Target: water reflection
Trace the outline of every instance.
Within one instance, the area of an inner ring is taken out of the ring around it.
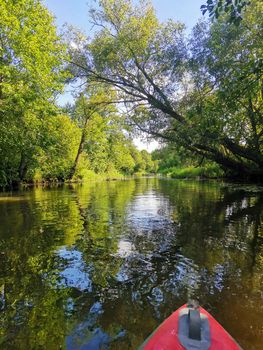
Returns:
[[[90,271],[92,268],[84,263],[81,252],[74,249],[69,250],[65,247],[58,249],[57,253],[61,260],[62,261],[66,262],[66,264],[63,264],[62,270],[60,273],[60,286],[67,287],[73,287],[81,291],[86,290],[90,292],[92,291],[92,282],[89,276]]]
[[[242,186],[203,182],[173,181],[152,178],[136,180],[97,183],[52,189],[37,189],[13,194],[1,194],[0,199],[0,229],[1,251],[0,300],[1,320],[0,347],[4,349],[135,349],[160,322],[189,297],[198,297],[202,305],[208,308],[239,342],[246,349],[261,349],[263,340],[262,320],[263,316],[263,288],[262,284],[263,248],[263,189],[259,187]]]

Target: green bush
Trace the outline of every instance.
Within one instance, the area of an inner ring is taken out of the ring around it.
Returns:
[[[194,178],[198,177],[207,178],[216,178],[221,177],[223,176],[223,172],[218,165],[211,164],[201,167],[196,167],[192,166],[184,168],[170,168],[168,173],[172,178],[180,178],[178,179],[187,178]]]

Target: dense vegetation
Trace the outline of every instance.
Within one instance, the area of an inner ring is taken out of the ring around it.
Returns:
[[[221,1],[215,0],[207,0],[206,3],[201,6],[201,9],[204,15],[207,11],[209,13],[209,17],[215,18],[219,18],[220,15],[224,14],[228,14],[229,22],[234,24],[239,25],[242,20],[242,11],[246,6],[250,5],[250,0],[219,0]]]
[[[22,181],[63,180],[71,180],[86,179],[101,174],[107,177],[115,177],[124,174],[142,173],[154,171],[154,164],[146,151],[140,152],[135,148],[128,132],[124,133],[125,127],[116,109],[102,101],[106,93],[102,88],[87,88],[76,99],[74,105],[62,110],[55,103],[56,95],[63,91],[63,86],[69,78],[69,74],[65,68],[65,61],[67,57],[65,45],[57,34],[53,18],[40,1],[28,0],[18,2],[0,0],[0,7],[1,16],[0,23],[0,151],[1,155],[0,164],[0,186],[5,187]]]
[[[171,145],[168,145],[152,152],[152,159],[157,162],[158,166],[158,172],[161,174],[170,176],[173,178],[219,178],[225,176],[222,170],[217,164],[205,159],[206,158],[198,159],[194,159],[191,153],[186,151],[182,148],[176,148]]]
[[[135,6],[131,0],[100,0],[97,7],[90,12],[90,20],[97,29],[93,37],[88,38],[70,27],[65,35],[59,36],[52,16],[39,0],[6,1],[0,0],[0,178],[0,186],[8,186],[22,181],[65,180],[87,179],[98,174],[114,177],[124,174],[156,172],[157,164],[146,151],[139,152],[132,143],[132,132],[144,132],[176,149],[175,157],[190,159],[188,165],[196,167],[199,163],[209,167],[218,164],[227,174],[254,180],[263,180],[262,67],[262,37],[260,33],[263,6],[261,2],[253,0],[249,6],[242,0],[237,10],[242,14],[242,20],[231,22],[228,14],[221,13],[232,9],[232,2],[225,1],[218,19],[212,23],[198,22],[190,37],[186,38],[184,25],[170,20],[164,24],[159,22],[150,2],[142,0]],[[63,92],[63,87],[72,80],[82,87],[73,105],[59,108],[55,98]],[[207,11],[218,18],[214,3],[207,0]]]
[[[151,5],[146,1],[141,1],[136,7],[130,0],[101,0],[99,9],[94,9],[91,13],[92,19],[98,30],[94,38],[77,45],[79,49],[70,51],[73,72],[76,77],[84,77],[89,81],[95,81],[113,86],[127,109],[126,118],[134,125],[142,131],[173,144],[177,144],[192,152],[192,156],[204,157],[217,163],[229,174],[254,180],[263,178],[263,153],[262,92],[262,35],[260,35],[260,23],[262,23],[263,3],[255,0],[243,10],[243,18],[238,26],[230,22],[226,16],[222,16],[210,25],[200,21],[195,27],[190,38],[186,38],[184,25],[171,20],[165,23],[159,22]]]

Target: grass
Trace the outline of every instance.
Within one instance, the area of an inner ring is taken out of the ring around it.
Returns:
[[[199,167],[190,166],[188,167],[180,168],[172,167],[174,168],[165,169],[161,171],[162,174],[167,175],[173,178],[181,179],[188,178],[215,178],[222,177],[223,173],[221,169],[220,169],[218,165],[217,165],[210,164],[205,166]]]

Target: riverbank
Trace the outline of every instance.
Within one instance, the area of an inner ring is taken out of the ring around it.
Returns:
[[[83,184],[91,182],[110,181],[117,181],[138,178],[150,176],[154,176],[157,174],[150,174],[142,172],[138,172],[130,175],[118,173],[119,172],[112,172],[100,174],[96,174],[96,173],[92,171],[88,171],[85,177],[80,178],[80,177],[76,178],[75,176],[72,180],[54,178],[44,179],[40,178],[32,180],[26,181],[17,181],[12,183],[12,184],[0,187],[0,192],[4,192],[6,191],[23,189],[33,187],[53,187],[60,186],[66,184]]]
[[[223,172],[218,165],[214,164],[216,165],[209,165],[201,167],[187,166],[189,167],[173,167],[165,169],[161,171],[160,170],[160,174],[176,179],[184,179],[189,178],[194,179],[198,178],[215,179],[220,179],[224,177],[224,173]]]

